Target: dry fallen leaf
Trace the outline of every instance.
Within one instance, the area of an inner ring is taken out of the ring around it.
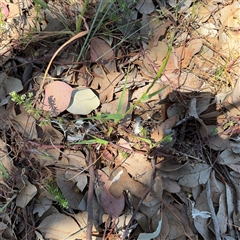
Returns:
[[[25,137],[30,140],[37,139],[38,135],[36,128],[36,122],[35,118],[28,114],[25,109],[21,106],[21,110],[22,112],[13,119],[13,124],[17,130],[23,134],[24,134]]]
[[[102,39],[98,38],[99,37],[95,37],[91,40],[90,49],[90,53],[92,62],[99,61],[99,60],[106,61],[110,60],[113,56],[114,52],[113,51],[107,42]]]
[[[67,201],[68,201],[69,205],[70,208],[78,210],[79,203],[80,203],[83,197],[83,195],[81,192],[77,191],[76,192],[76,187],[75,182],[67,179],[64,172],[60,170],[57,170],[56,175],[56,181],[59,188]]]
[[[221,127],[214,125],[206,125],[205,127],[201,126],[200,129],[200,133],[203,140],[203,141],[207,143],[209,147],[217,151],[225,150],[228,146],[229,147],[230,142],[229,141],[229,135],[225,133]]]
[[[80,88],[76,90],[74,90],[72,91],[71,100],[67,110],[68,111],[73,114],[79,114],[84,115],[88,114],[99,106],[100,102],[99,98],[97,96],[91,89],[87,88]]]
[[[21,80],[20,80],[17,78],[8,76],[5,72],[1,72],[0,75],[0,103],[3,102],[3,101],[9,93],[14,91],[16,92],[20,92],[23,88]]]
[[[194,55],[200,51],[203,45],[203,40],[201,39],[196,39],[189,41],[189,42],[187,47],[180,47],[176,49],[178,53],[178,56],[182,56],[183,59],[181,64],[182,68],[186,68],[190,63]]]
[[[178,168],[174,168],[174,164],[172,162],[172,172],[171,169],[171,165],[163,162],[161,167],[160,169],[167,172],[167,177],[168,177],[173,180],[177,180],[180,185],[190,187],[195,187],[201,184],[205,184],[207,181],[210,175],[212,167],[207,164],[203,163],[197,163],[193,165],[192,165],[188,162],[186,162],[181,168],[181,164],[177,164],[180,166]],[[164,174],[164,173],[165,172],[161,173]],[[167,165],[166,167],[164,166]]]
[[[81,232],[77,223],[72,217],[65,215],[67,214],[54,213],[43,220],[37,228],[43,235],[46,239],[71,239],[71,235],[74,234],[74,238],[72,239],[83,239],[86,237],[86,233]]]
[[[234,28],[239,30],[240,26],[239,25],[240,7],[240,3],[238,1],[234,1],[231,5],[226,6],[223,8],[222,8],[220,12],[221,14],[220,20],[223,26],[228,26],[226,27]]]
[[[158,128],[155,128],[151,134],[151,138],[152,138],[157,142],[162,140],[163,138],[164,137],[170,134],[173,127],[175,126],[177,118],[178,117],[174,116],[166,120],[161,124],[156,127]]]
[[[18,207],[25,208],[26,206],[33,198],[37,193],[37,189],[36,186],[30,183],[25,175],[22,176],[22,181],[24,182],[24,186],[23,189],[19,189],[20,191],[16,199],[16,204]]]
[[[56,116],[65,110],[66,110],[69,105],[71,98],[72,91],[72,87],[66,83],[64,82],[59,81],[55,81],[50,83],[45,86],[45,94],[44,99],[42,104],[43,108],[43,110],[50,111],[50,112],[52,116]]]
[[[101,204],[106,213],[108,213],[111,217],[116,218],[121,214],[124,208],[125,204],[125,199],[123,194],[122,193],[119,197],[115,197],[109,192],[110,182],[109,178],[103,171],[99,170],[96,170],[96,175],[99,182],[99,186],[100,198]]]
[[[38,195],[36,202],[35,200],[33,211],[33,214],[37,213],[40,218],[52,205],[52,200],[47,197],[47,193],[43,190],[39,190],[42,192]]]
[[[132,176],[138,181],[148,186],[150,185],[152,168],[151,163],[147,160],[147,156],[139,153],[132,153],[126,160],[120,153],[118,156],[115,160],[115,163],[122,166],[126,168],[127,172]],[[132,149],[128,142],[121,138],[117,144],[125,148],[133,150]]]
[[[0,166],[4,167],[0,169],[0,182],[3,182],[5,177],[8,177],[6,176],[5,176],[3,168],[4,169],[5,169],[8,174],[12,174],[18,169],[14,166],[13,162],[8,153],[7,146],[5,142],[3,142],[0,138]]]
[[[148,189],[148,188],[139,182],[131,178],[124,167],[118,167],[112,171],[110,175],[110,180],[111,180],[109,188],[109,192],[114,196],[117,198],[120,197],[124,190],[128,190],[129,191],[135,196],[140,199],[144,197]],[[159,204],[159,200],[154,196],[150,193],[146,196],[146,197],[143,202],[144,205],[150,207],[155,206]]]
[[[240,112],[240,76],[239,76],[236,84],[232,93],[228,96],[227,100],[229,104],[230,105],[226,105],[226,106],[231,112],[232,106],[236,107]]]
[[[153,0],[144,1],[146,0],[138,0],[138,5],[137,3],[136,9],[142,14],[148,14],[152,13],[155,9],[155,7],[152,1]]]

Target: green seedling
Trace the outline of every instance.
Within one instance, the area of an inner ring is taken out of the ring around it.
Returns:
[[[8,94],[11,96],[12,101],[16,102],[17,105],[23,105],[23,106],[27,112],[37,118],[41,116],[39,115],[43,112],[39,109],[35,109],[33,106],[34,101],[33,97],[33,93],[24,94],[20,95],[14,91]]]
[[[48,9],[49,8],[47,4],[43,1],[37,0],[33,0],[33,1],[35,4],[36,5],[40,6],[45,9]]]
[[[11,96],[11,99],[14,103],[15,101],[17,105],[23,105],[24,108],[27,112],[29,114],[35,118],[38,119],[43,113],[44,112],[40,109],[38,109],[34,108],[34,100],[33,93],[24,94],[20,95],[14,91],[8,94]],[[50,118],[48,115],[45,120],[42,120],[39,124],[40,127],[50,122]]]
[[[51,180],[47,183],[46,189],[48,193],[52,196],[53,196],[56,201],[60,206],[61,207],[65,209],[68,209],[69,208],[69,204],[67,200],[65,198],[56,184]]]
[[[84,15],[86,10],[89,3],[89,0],[85,0],[84,3],[84,5],[82,9],[81,13],[78,18],[76,26],[76,33],[79,33],[81,28],[83,18],[82,18]]]
[[[75,142],[73,143],[74,145],[77,144],[84,144],[88,145],[95,144],[107,145],[108,143],[108,141],[98,138],[94,136],[90,135],[92,138],[93,136],[93,139],[87,140],[83,140],[79,142]]]

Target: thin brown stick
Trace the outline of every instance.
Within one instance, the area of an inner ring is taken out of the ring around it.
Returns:
[[[92,165],[93,161],[92,158],[92,154],[90,150],[86,150],[88,151],[88,157],[89,173],[90,177],[89,184],[87,200],[87,207],[88,217],[87,230],[86,239],[90,240],[92,239],[92,235],[93,219],[93,203],[94,185],[95,176],[94,173],[94,166]]]

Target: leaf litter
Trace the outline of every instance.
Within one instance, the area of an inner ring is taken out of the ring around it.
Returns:
[[[239,180],[240,176],[239,119],[240,82],[239,71],[239,17],[240,5],[238,1],[182,1],[178,4],[174,1],[140,1],[119,1],[103,3],[99,1],[90,2],[86,9],[79,3],[34,1],[20,5],[18,1],[11,3],[2,2],[0,24],[1,31],[0,116],[0,135],[1,239],[215,239],[238,239],[239,229]],[[170,35],[175,29],[173,45]],[[163,73],[158,69],[166,64]],[[22,15],[24,9],[28,14]]]

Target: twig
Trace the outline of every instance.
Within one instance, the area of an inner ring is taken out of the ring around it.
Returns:
[[[220,234],[220,230],[218,222],[214,208],[213,203],[211,199],[211,195],[210,182],[210,178],[209,178],[206,184],[206,191],[207,199],[211,214],[214,226],[216,240],[221,240]]]
[[[87,200],[87,207],[88,217],[87,230],[86,239],[90,240],[92,239],[92,235],[93,219],[93,203],[94,185],[95,176],[94,173],[94,167],[92,164],[92,158],[91,154],[92,154],[90,150],[88,150],[88,159],[89,171],[90,178],[89,183],[88,193]]]

